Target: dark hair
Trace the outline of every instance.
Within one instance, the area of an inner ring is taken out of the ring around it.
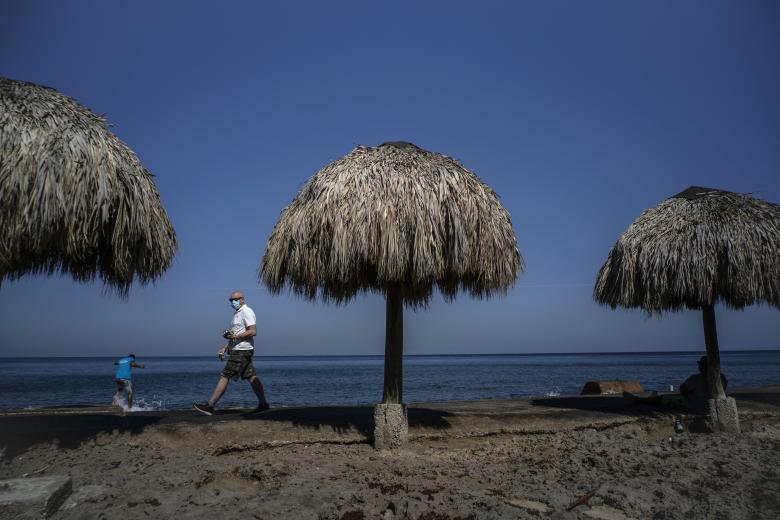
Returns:
[[[128,357],[136,358],[134,357],[136,357],[135,354],[128,354],[127,358]]]

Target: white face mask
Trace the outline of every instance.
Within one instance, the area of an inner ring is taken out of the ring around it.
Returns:
[[[236,310],[238,310],[239,309],[241,305],[240,300],[231,300],[230,303],[232,307]]]

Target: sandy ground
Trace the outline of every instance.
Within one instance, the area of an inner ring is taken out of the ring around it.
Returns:
[[[126,518],[374,519],[592,518],[683,519],[780,519],[780,407],[761,405],[742,415],[742,435],[673,433],[671,415],[658,411],[601,410],[541,406],[535,408],[526,401],[520,408],[488,402],[479,409],[453,406],[441,415],[444,425],[410,414],[412,441],[402,451],[376,451],[366,440],[360,421],[354,420],[354,411],[341,411],[348,423],[318,421],[315,428],[282,414],[249,421],[242,415],[214,418],[178,417],[137,428],[81,432],[79,442],[64,448],[58,440],[5,451],[0,478],[55,474],[72,476],[74,493],[53,519]],[[750,408],[741,401],[740,411]],[[571,508],[583,496],[582,504]]]

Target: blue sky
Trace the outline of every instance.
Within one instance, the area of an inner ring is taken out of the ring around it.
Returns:
[[[463,295],[451,304],[436,298],[428,309],[405,313],[406,354],[703,349],[700,312],[683,312],[650,319],[637,311],[612,311],[591,301],[595,275],[617,237],[641,211],[693,184],[753,194],[780,203],[780,4],[773,2],[654,1],[540,2],[56,2],[5,0],[0,7],[0,75],[51,86],[110,118],[115,131],[156,175],[156,182],[182,246],[173,267],[155,286],[133,288],[127,301],[105,293],[99,284],[82,285],[61,277],[29,277],[0,288],[0,356],[29,355],[197,355],[213,353],[231,313],[226,297],[233,288],[243,289],[258,318],[258,353],[272,355],[337,354],[382,354],[384,346],[384,302],[372,294],[341,307],[303,301],[291,295],[271,296],[257,281],[256,270],[277,216],[310,175],[357,146],[402,139],[457,158],[495,189],[510,212],[527,269],[508,296],[480,302]],[[780,348],[780,310],[763,306],[740,311],[717,308],[720,342],[723,349]]]

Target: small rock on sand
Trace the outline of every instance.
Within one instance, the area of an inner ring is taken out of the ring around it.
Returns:
[[[72,483],[70,478],[66,476],[51,475],[43,477],[9,479],[0,481],[0,509],[4,518],[30,519],[47,518],[54,514],[67,497],[72,493]]]
[[[623,392],[638,393],[642,393],[643,389],[639,381],[627,380],[606,380],[604,381],[589,381],[585,383],[580,395],[606,394],[622,394]]]

